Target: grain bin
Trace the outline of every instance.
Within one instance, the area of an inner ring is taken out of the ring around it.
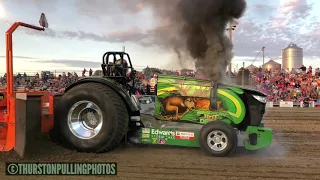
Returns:
[[[282,67],[283,69],[287,69],[291,70],[293,68],[300,68],[303,64],[303,49],[295,44],[291,42],[286,48],[282,49]]]
[[[274,60],[270,60],[262,66],[262,69],[265,69],[273,71],[280,71],[281,69],[281,64],[274,61]]]

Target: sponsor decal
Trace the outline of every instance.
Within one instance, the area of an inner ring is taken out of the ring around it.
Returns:
[[[194,133],[192,132],[183,132],[177,131],[175,137],[177,139],[190,140],[194,140],[195,138]]]
[[[141,141],[147,143],[151,143],[151,139],[141,139]]]
[[[152,138],[153,144],[157,144],[157,138]]]
[[[164,139],[175,139],[175,131],[169,130],[153,129],[151,129],[151,138]]]
[[[150,129],[148,128],[142,128],[142,133],[149,134],[150,133]]]
[[[211,120],[217,120],[218,116],[219,115],[212,115],[204,114],[204,119]]]
[[[158,142],[158,144],[165,144],[165,140],[163,139],[159,139]]]
[[[159,135],[170,136],[174,136],[175,135],[175,131],[171,131],[170,129],[170,131],[166,130],[152,129],[151,132],[152,135]]]
[[[150,138],[150,134],[142,134],[142,138]]]

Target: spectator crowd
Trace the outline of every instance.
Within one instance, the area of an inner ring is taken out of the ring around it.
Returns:
[[[39,74],[39,72],[32,76],[30,76],[25,73],[21,74],[21,72],[14,76],[14,89],[17,91],[48,91],[52,93],[53,94],[58,94],[63,93],[66,87],[75,82],[79,79],[78,73],[74,72],[73,73],[69,72],[60,74],[58,76],[54,75],[54,73],[48,71],[44,71]],[[4,74],[4,76],[0,78],[0,85],[1,89],[4,89],[6,84],[6,74]],[[87,72],[86,68],[82,72],[82,77],[84,77]],[[89,71],[89,76],[93,76],[93,72],[91,68]]]
[[[320,102],[320,69],[318,68],[313,70],[311,66],[307,67],[303,66],[298,69],[285,70],[283,69],[279,71],[266,70],[258,69],[250,74],[250,85],[254,88],[268,95],[268,102],[291,101],[295,102],[306,101],[313,101]]]
[[[318,68],[313,70],[312,67],[307,68],[304,66],[298,69],[285,70],[283,69],[279,71],[256,69],[249,74],[249,85],[254,88],[268,95],[268,102],[291,101],[295,102],[304,101],[313,101],[320,102],[320,69]],[[18,73],[15,77],[14,84],[15,90],[26,91],[48,91],[54,94],[63,93],[65,88],[79,79],[86,76],[87,74],[90,76],[94,75],[91,69],[88,71],[83,69],[81,78],[75,72],[71,73],[69,72],[56,75],[50,72],[43,72],[30,76],[25,73],[22,74]],[[161,74],[182,76],[202,78],[196,72],[186,69],[179,71],[156,69],[158,68],[151,68],[147,67],[142,71],[137,73],[136,88],[140,94],[145,94],[153,91],[152,86],[154,86],[154,79],[156,79],[157,74]],[[6,74],[0,78],[0,86],[5,89],[6,78]]]

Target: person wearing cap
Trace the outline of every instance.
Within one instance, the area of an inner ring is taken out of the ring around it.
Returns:
[[[128,66],[127,61],[124,59],[119,59],[117,60],[116,60],[115,64],[117,65],[121,65],[121,60],[123,60],[123,65],[122,63],[123,67],[123,68],[127,68]]]
[[[123,59],[119,59],[115,61],[115,63],[116,65],[122,65],[119,67],[120,66],[116,66],[116,70],[119,74],[122,74],[122,71],[123,69],[126,76],[129,74],[127,74],[128,68],[128,64],[126,60],[124,59]],[[124,62],[121,64],[121,60]]]

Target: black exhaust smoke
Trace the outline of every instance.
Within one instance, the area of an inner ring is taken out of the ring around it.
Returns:
[[[161,33],[157,32],[155,36],[158,42],[162,43],[163,46],[172,48],[177,55],[181,64],[185,64],[187,59],[192,59],[195,65],[196,70],[208,78],[212,81],[219,81],[225,76],[226,66],[230,63],[233,56],[232,50],[233,46],[226,34],[226,27],[228,23],[241,17],[245,11],[246,7],[246,0],[142,0],[143,4],[147,6],[151,6],[154,13],[155,18],[161,21],[165,26],[165,28],[161,28],[164,32]],[[182,54],[186,54],[192,58],[183,57]]]

